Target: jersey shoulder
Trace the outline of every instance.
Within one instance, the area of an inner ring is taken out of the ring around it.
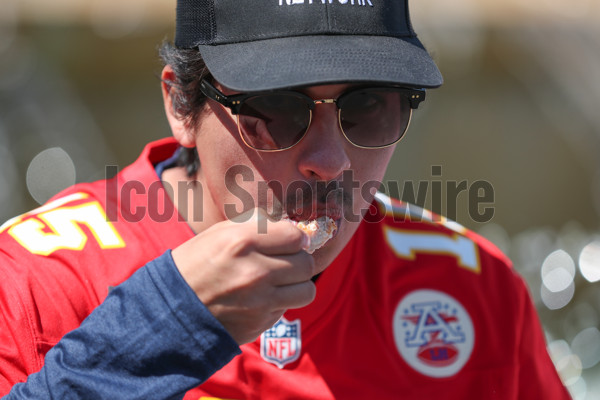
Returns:
[[[138,159],[113,177],[88,183],[79,183],[60,192],[43,205],[13,218],[0,225],[0,238],[10,238],[32,254],[49,257],[61,250],[78,251],[77,256],[81,257],[88,253],[125,248],[140,250],[133,245],[143,237],[144,247],[165,241],[170,245],[178,244],[190,235],[189,228],[179,217],[176,209],[167,197],[166,192],[154,169],[154,164],[172,155],[177,145],[171,140],[162,140],[148,144]],[[2,240],[2,247],[11,246],[11,240]],[[173,241],[167,239],[176,236]]]
[[[158,158],[172,154],[174,148],[168,141],[166,146],[160,143],[147,147],[138,160],[111,179],[79,184],[65,190],[55,196],[46,204],[9,220],[0,226],[0,271],[7,279],[0,283],[0,290],[10,290],[14,295],[12,299],[1,304],[7,315],[16,315],[14,309],[18,308],[26,314],[22,321],[33,321],[28,328],[39,341],[54,343],[66,332],[77,326],[107,295],[110,288],[119,284],[148,262],[193,236],[185,221],[180,221],[175,211],[167,217],[164,212],[165,194],[157,190],[157,205],[150,200],[154,193],[150,189],[161,185],[152,165],[152,156]]]
[[[381,193],[377,193],[367,220],[380,222],[380,228],[388,245],[393,248],[397,256],[414,255],[420,251],[438,254],[452,254],[458,257],[458,264],[479,273],[482,261],[488,263],[492,261],[512,269],[512,262],[500,249],[487,239],[452,220],[415,205],[403,202]]]

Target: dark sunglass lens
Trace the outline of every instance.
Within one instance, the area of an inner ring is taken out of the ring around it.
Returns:
[[[240,132],[245,142],[253,148],[261,150],[276,150],[288,148],[297,143],[303,136],[310,122],[310,112],[306,103],[303,99],[292,94],[279,94],[275,93],[252,97],[243,102],[239,114],[239,124]]]
[[[411,110],[409,101],[399,90],[391,89],[365,89],[348,94],[340,105],[340,120],[342,128],[347,138],[356,145],[364,147],[379,147],[389,145],[399,140],[406,130],[410,119]]]

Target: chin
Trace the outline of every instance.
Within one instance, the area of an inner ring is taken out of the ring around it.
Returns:
[[[313,253],[314,260],[316,265],[319,270],[323,269],[329,266],[342,251],[344,248],[347,241],[342,243],[339,239],[343,239],[339,236],[333,239],[324,246]]]
[[[339,229],[335,236],[331,239],[322,247],[314,251],[313,255],[317,268],[321,269],[329,266],[343,250],[351,239],[360,224],[361,223],[351,223],[345,220],[344,220],[339,223]]]
[[[327,268],[333,261],[334,260],[336,255],[329,254],[329,252],[324,251],[327,250],[323,248],[318,250],[313,253],[313,257],[315,261],[316,268],[319,270],[323,270]]]

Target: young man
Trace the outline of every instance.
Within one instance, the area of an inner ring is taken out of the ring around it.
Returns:
[[[182,0],[178,3],[176,45],[163,47],[162,87],[166,112],[174,138],[150,144],[138,160],[109,181],[78,185],[60,194],[43,207],[9,221],[1,229],[3,290],[1,302],[0,389],[10,398],[269,399],[434,398],[569,398],[546,352],[543,335],[523,281],[510,269],[508,260],[492,245],[457,225],[373,193],[373,182],[380,181],[396,145],[408,127],[411,113],[426,96],[422,89],[440,86],[442,77],[411,29],[406,2],[394,0],[262,0]]]

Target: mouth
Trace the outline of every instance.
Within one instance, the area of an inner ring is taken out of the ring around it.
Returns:
[[[306,226],[310,226],[310,229],[318,230],[328,228],[330,236],[328,240],[336,237],[339,231],[343,219],[342,216],[343,214],[341,208],[335,205],[322,206],[316,207],[297,208],[283,217],[292,221],[297,226],[301,227]]]
[[[327,242],[335,236],[338,230],[338,227],[335,221],[328,217],[324,216],[310,221],[297,222],[291,221],[310,238],[310,243],[304,250],[310,254],[311,254],[322,247],[326,245]]]
[[[289,220],[297,227],[304,232],[310,239],[310,243],[308,247],[303,250],[307,251],[310,254],[323,247],[332,239],[336,237],[339,231],[340,225],[342,218],[333,219],[334,213],[330,213],[323,211],[316,211],[305,219],[303,214],[294,214]]]
[[[286,218],[296,222],[309,221],[315,220],[324,217],[328,217],[337,222],[342,219],[342,208],[336,205],[326,205],[312,206],[308,205],[307,207],[297,208],[290,210],[287,214]]]

